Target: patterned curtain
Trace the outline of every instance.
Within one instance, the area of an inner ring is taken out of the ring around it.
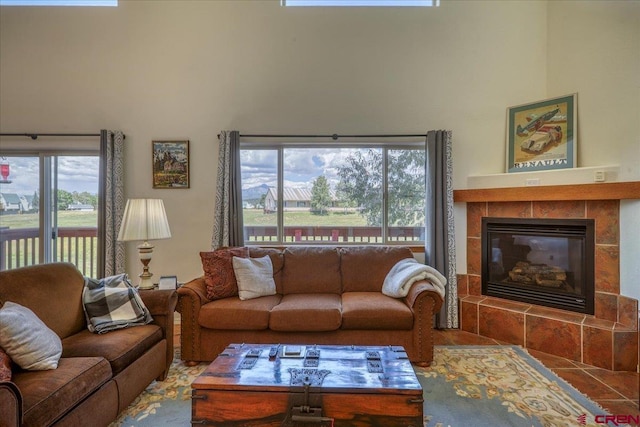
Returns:
[[[116,241],[125,206],[124,187],[124,134],[120,131],[101,130],[100,147],[99,195],[98,230],[98,277],[105,277],[124,272],[125,264],[125,250],[124,243]]]
[[[232,246],[242,246],[244,242],[242,208],[240,161],[240,137],[238,131],[221,131],[219,137],[219,151],[217,181],[214,215],[214,223],[211,244],[213,250],[221,247]]]
[[[445,300],[441,310],[436,316],[436,328],[458,328],[458,309],[455,246],[452,176],[452,160],[451,149],[452,135],[451,131],[428,131],[426,142],[426,188],[425,203],[426,215],[425,238],[425,263],[435,268],[447,278]]]

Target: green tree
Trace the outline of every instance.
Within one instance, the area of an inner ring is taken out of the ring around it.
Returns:
[[[420,149],[408,150],[392,150],[389,154],[389,171],[388,175],[389,185],[388,191],[389,205],[389,225],[415,226],[424,225],[425,215],[425,151]]]
[[[74,202],[72,193],[69,192],[65,190],[59,189],[57,191],[57,208],[59,211],[66,210],[68,209],[68,205],[72,204]]]
[[[32,203],[33,210],[37,212],[39,211],[39,204],[40,200],[39,197],[39,193],[36,191],[34,191]]]
[[[330,187],[327,180],[325,176],[319,176],[314,180],[311,192],[311,208],[312,212],[318,213],[322,215],[328,213],[328,209],[331,205]]]
[[[404,150],[390,150],[388,158],[388,188],[389,192],[388,209],[388,225],[412,225],[424,223],[424,181],[425,159],[424,150]],[[371,149],[365,152],[358,151],[349,156],[343,166],[338,168],[340,179],[338,186],[339,193],[352,203],[356,204],[365,218],[368,226],[379,226],[382,222],[382,165],[383,155],[381,150]]]
[[[95,195],[85,191],[80,193],[79,193],[75,191],[72,193],[74,201],[81,204],[85,204],[90,205],[94,207],[94,209],[97,208],[97,195]]]
[[[368,226],[380,226],[382,222],[382,154],[380,150],[369,149],[364,153],[361,151],[357,151],[347,157],[344,165],[338,168],[338,173],[340,180],[338,187],[340,192],[346,199],[359,208],[360,212],[366,220]]]

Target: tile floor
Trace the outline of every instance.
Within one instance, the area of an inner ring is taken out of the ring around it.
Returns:
[[[640,416],[640,411],[638,407],[639,394],[638,389],[639,374],[632,372],[609,371],[534,350],[527,350],[530,354],[558,375],[592,400],[598,403],[610,413],[614,415],[625,415]],[[437,330],[435,334],[434,345],[495,345],[506,344],[496,340],[459,330]],[[180,315],[176,313],[174,336],[174,345],[180,346]]]
[[[640,415],[638,386],[639,374],[634,372],[611,371],[572,361],[560,357],[529,349],[530,354],[578,390],[600,405],[613,415],[631,415],[635,417]],[[434,345],[494,345],[503,343],[493,339],[458,330],[435,331]]]

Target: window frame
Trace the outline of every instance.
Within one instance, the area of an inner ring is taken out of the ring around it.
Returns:
[[[285,226],[284,221],[284,153],[286,149],[380,149],[382,153],[382,199],[381,242],[370,243],[362,242],[339,242],[341,246],[354,245],[386,246],[393,245],[416,247],[424,247],[425,240],[414,240],[407,242],[389,241],[389,221],[388,166],[389,152],[395,150],[420,150],[425,151],[425,140],[401,142],[396,141],[390,142],[382,142],[369,140],[344,142],[286,141],[271,142],[251,140],[240,141],[240,151],[249,150],[274,150],[277,154],[276,180],[277,190],[276,222],[277,240],[266,242],[248,240],[245,234],[243,245],[250,246],[281,246],[310,244],[317,245],[336,245],[334,241],[305,241],[301,243],[286,241],[284,230]]]

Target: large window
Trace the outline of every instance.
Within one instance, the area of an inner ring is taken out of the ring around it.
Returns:
[[[424,240],[425,154],[422,142],[418,145],[317,145],[285,145],[277,146],[243,145],[241,152],[243,215],[245,240],[247,244],[337,244],[421,244]]]
[[[0,182],[0,270],[58,261],[69,262],[77,266],[82,273],[88,276],[97,277],[97,251],[99,155],[90,153],[66,153],[62,154],[47,153],[17,154],[2,153],[1,162],[6,174]]]

